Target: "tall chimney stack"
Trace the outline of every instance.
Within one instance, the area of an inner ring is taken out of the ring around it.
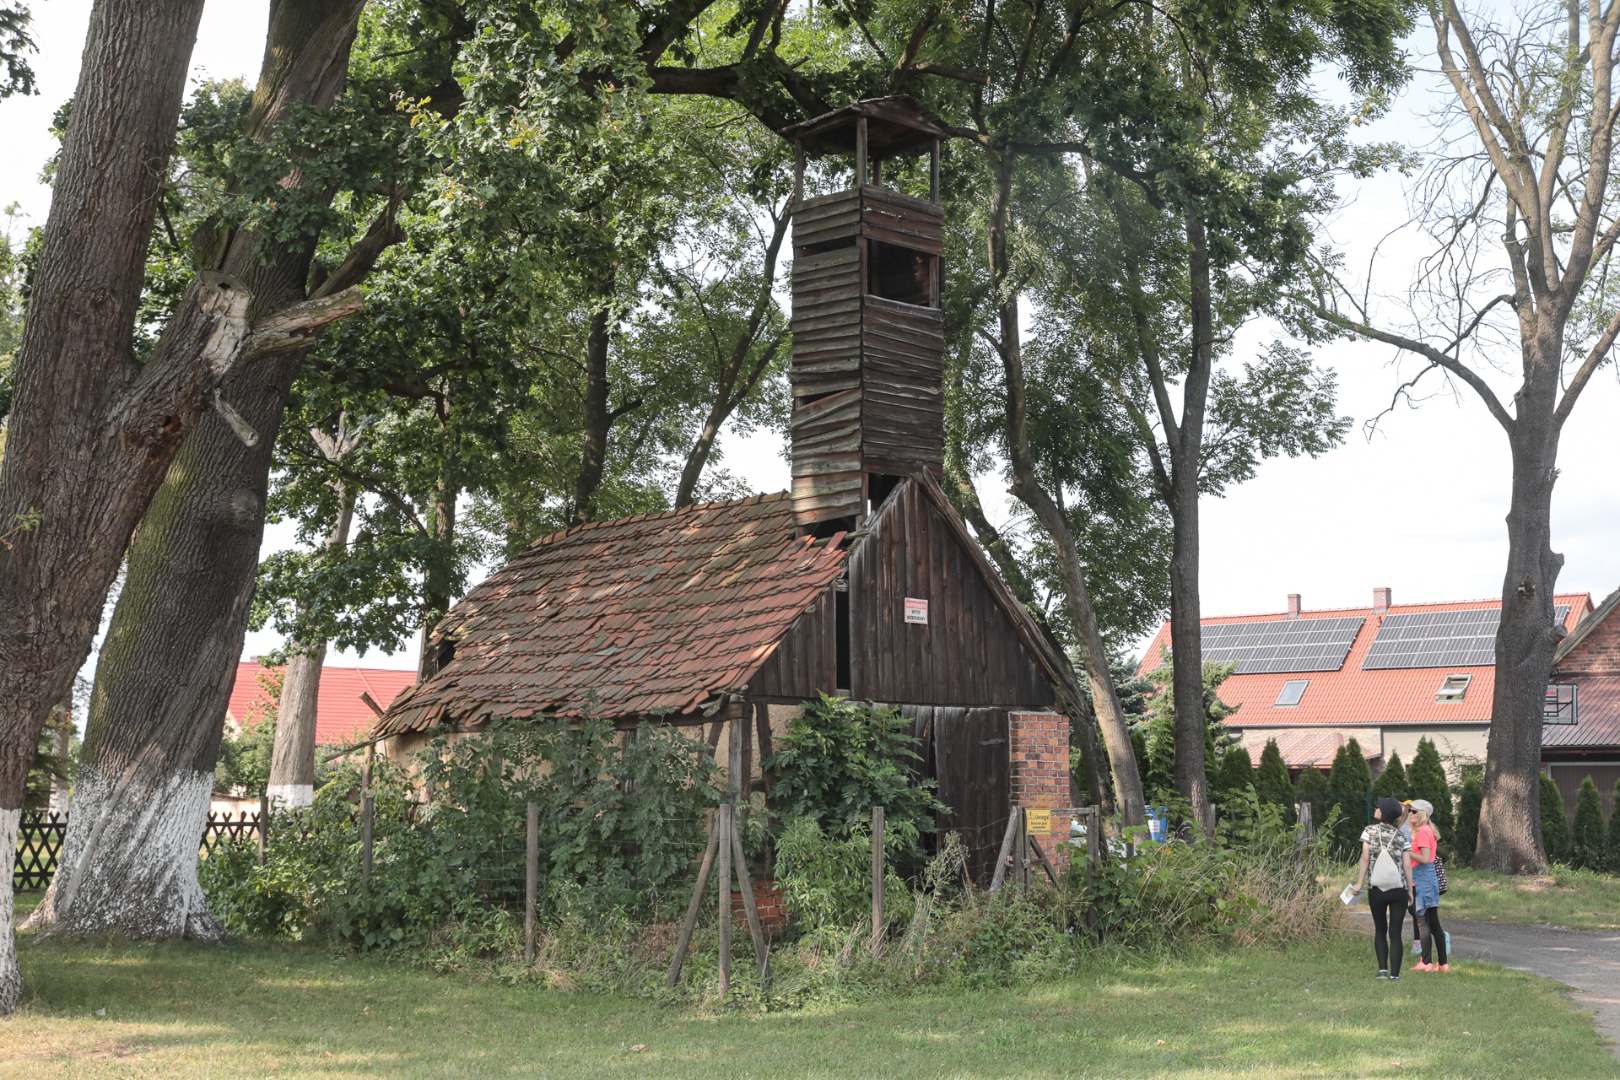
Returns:
[[[1288,610],[1287,614],[1289,618],[1296,619],[1300,617],[1301,613],[1301,594],[1291,592],[1288,596]]]
[[[1376,587],[1373,591],[1373,613],[1386,613],[1392,605],[1392,589],[1388,587]]]

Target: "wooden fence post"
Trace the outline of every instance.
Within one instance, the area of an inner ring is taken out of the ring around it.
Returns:
[[[362,796],[361,818],[362,830],[362,889],[369,894],[369,890],[373,864],[374,806],[374,797],[368,789]]]
[[[734,808],[729,798],[719,807],[719,856],[720,866],[718,880],[718,944],[719,990],[722,997],[729,995],[731,967],[731,909],[730,896],[733,874],[733,852],[732,833]]]
[[[267,853],[268,835],[270,823],[270,800],[267,793],[262,793],[260,799],[260,806],[258,826],[258,862],[261,867],[265,866],[267,859]]]
[[[872,927],[871,948],[874,956],[878,955],[884,937],[885,867],[885,807],[876,804],[872,809],[871,833],[872,847]]]
[[[1296,805],[1296,810],[1301,833],[1301,841],[1308,841],[1314,838],[1314,827],[1312,805],[1309,801],[1303,801]]]
[[[1005,880],[1007,869],[1007,861],[1015,843],[1015,832],[1020,826],[1020,816],[1018,808],[1014,807],[1010,811],[1007,828],[999,850],[990,886],[988,891],[994,893],[1001,887]]]
[[[1027,888],[1030,884],[1030,874],[1027,814],[1024,807],[1019,807],[1016,812],[1018,819],[1018,829],[1015,841],[1015,856],[1014,860],[1015,882],[1021,888]]]
[[[525,881],[525,911],[524,915],[525,939],[525,958],[527,963],[533,963],[536,951],[537,927],[538,849],[538,804],[532,801],[527,804],[526,826]]]
[[[738,885],[741,895],[745,915],[760,967],[761,988],[768,989],[771,977],[768,946],[759,917],[752,885],[739,835],[734,827],[731,838]]]

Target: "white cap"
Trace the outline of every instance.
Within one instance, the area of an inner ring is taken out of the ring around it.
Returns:
[[[1412,799],[1410,805],[1413,810],[1420,811],[1427,815],[1432,815],[1434,810],[1433,806],[1429,801],[1422,799]]]

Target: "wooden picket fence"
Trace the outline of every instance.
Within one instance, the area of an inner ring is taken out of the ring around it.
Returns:
[[[65,840],[68,816],[51,810],[24,810],[21,815],[13,873],[13,888],[18,891],[43,889],[48,887],[54,875]],[[210,812],[200,840],[200,848],[204,853],[221,843],[256,842],[260,839],[263,816],[260,812],[243,811],[238,814]]]

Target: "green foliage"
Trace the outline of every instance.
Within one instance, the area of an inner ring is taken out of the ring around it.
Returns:
[[[1174,778],[1174,695],[1170,657],[1166,651],[1161,666],[1148,675],[1157,689],[1150,699],[1147,718],[1136,726],[1141,732],[1143,754],[1140,758],[1144,788],[1151,802],[1173,802],[1178,794]],[[1235,671],[1236,665],[1206,662],[1203,667],[1206,770],[1211,773],[1212,786],[1219,786],[1219,770],[1227,750],[1237,744],[1236,735],[1224,725],[1224,718],[1235,710],[1220,699],[1217,688]]]
[[[1219,759],[1219,772],[1212,785],[1217,793],[1216,802],[1243,798],[1247,790],[1254,788],[1255,772],[1249,752],[1240,742],[1227,748]]]
[[[1413,796],[1408,793],[1409,784],[1406,772],[1397,753],[1391,755],[1388,763],[1371,786],[1371,791],[1374,798],[1391,797],[1401,801]]]
[[[1570,839],[1571,864],[1578,869],[1601,870],[1606,866],[1606,845],[1605,824],[1601,807],[1601,798],[1593,778],[1586,776],[1578,789],[1573,824]]]
[[[1368,794],[1371,783],[1370,771],[1357,739],[1351,738],[1337,752],[1327,780],[1329,806],[1337,811],[1338,819],[1333,831],[1332,842],[1335,852],[1342,858],[1348,858],[1357,851],[1358,839],[1363,828],[1369,823]]]
[[[1549,862],[1567,864],[1570,860],[1570,844],[1569,825],[1561,794],[1554,781],[1548,775],[1540,774],[1540,801],[1541,835],[1543,851]]]
[[[611,726],[589,720],[576,724],[536,721],[495,725],[476,736],[453,740],[441,735],[423,752],[415,778],[380,760],[375,777],[374,862],[369,891],[361,886],[361,841],[354,770],[346,770],[319,789],[310,809],[279,814],[271,830],[270,857],[262,868],[245,846],[219,845],[205,858],[201,877],[214,910],[234,933],[302,936],[313,932],[358,949],[407,947],[433,955],[497,954],[511,941],[512,919],[523,897],[527,802],[540,805],[540,867],[543,917],[559,917],[566,911],[652,915],[680,889],[703,850],[708,810],[719,798],[716,770],[705,746],[666,727],[644,726],[622,745]]]
[[[1257,795],[1261,801],[1282,808],[1285,821],[1291,824],[1295,816],[1294,803],[1297,801],[1285,762],[1275,739],[1268,739],[1261,756],[1254,780]]]
[[[42,809],[49,805],[53,787],[58,781],[71,783],[75,770],[77,754],[77,736],[70,735],[69,751],[66,755],[56,753],[56,737],[61,725],[67,725],[71,733],[71,716],[55,710],[41,730],[26,779],[23,800],[23,809]]]
[[[872,889],[872,836],[857,826],[842,836],[829,836],[816,821],[806,816],[791,819],[776,842],[776,876],[787,903],[803,930],[853,926],[864,914],[870,918]],[[905,882],[895,871],[895,857],[910,855],[910,845],[900,833],[886,831],[885,914],[895,920],[903,918],[910,897]]]
[[[1611,803],[1612,809],[1606,835],[1604,870],[1610,873],[1620,873],[1620,780],[1617,779]]]
[[[1312,808],[1312,818],[1314,826],[1319,829],[1323,826],[1332,805],[1328,778],[1322,771],[1314,767],[1303,768],[1294,784],[1294,798],[1296,802],[1310,804]]]
[[[263,694],[234,728],[228,726],[221,740],[215,767],[214,790],[249,797],[262,796],[267,788],[273,755],[278,708],[283,679],[283,671],[271,668],[259,673],[256,679]],[[322,782],[322,764],[318,761],[316,780]]]
[[[823,694],[806,704],[777,742],[775,752],[761,763],[777,775],[772,794],[782,821],[809,820],[835,840],[843,840],[869,824],[873,805],[885,807],[887,840],[912,859],[920,855],[919,837],[936,829],[936,815],[946,808],[935,798],[933,781],[919,781],[910,766],[919,759],[910,723],[895,710]]]
[[[1408,797],[1426,799],[1434,806],[1433,821],[1443,839],[1449,837],[1455,823],[1451,789],[1442,760],[1433,741],[1424,737],[1419,743],[1411,765],[1407,772]]]
[[[1483,798],[1482,779],[1476,775],[1464,777],[1460,788],[1454,836],[1449,838],[1452,842],[1452,856],[1466,865],[1472,863],[1477,843],[1479,822]]]

